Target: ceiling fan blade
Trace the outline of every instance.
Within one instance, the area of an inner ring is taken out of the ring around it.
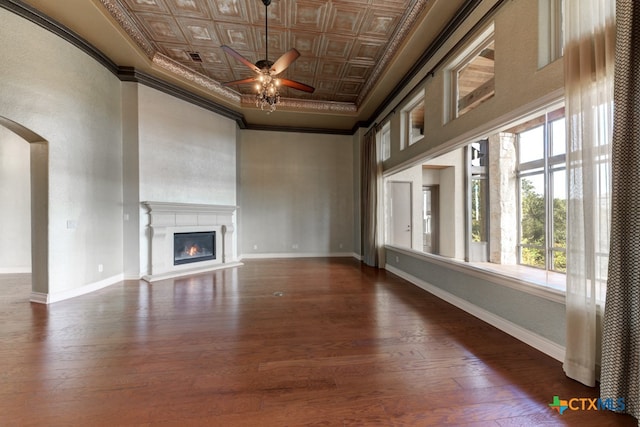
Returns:
[[[253,78],[247,78],[239,80],[232,81],[223,83],[222,84],[226,86],[233,85],[241,84],[252,83],[256,81],[258,79],[255,77],[251,77]]]
[[[313,93],[316,89],[312,87],[302,83],[282,78],[279,78],[280,84],[283,86],[291,87],[292,88],[310,93]]]
[[[273,75],[276,75],[282,72],[292,64],[301,54],[293,47],[292,49],[285,53],[279,58],[275,62],[271,68]]]
[[[256,72],[260,72],[259,68],[248,60],[243,56],[239,53],[233,49],[225,45],[221,46],[221,48],[227,53],[245,65],[252,70]]]

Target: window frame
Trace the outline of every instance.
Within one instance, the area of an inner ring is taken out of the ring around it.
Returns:
[[[564,6],[564,0],[538,0],[538,70],[545,67],[563,56],[564,44],[564,16],[563,12]]]
[[[401,149],[404,149],[424,139],[426,134],[425,127],[426,122],[425,111],[425,99],[424,92],[421,92],[408,103],[401,111],[401,124],[402,130]],[[414,111],[419,108],[422,108],[422,133],[418,136],[414,138],[412,131],[413,115]]]
[[[566,197],[568,184],[566,174],[566,139],[565,143],[565,149],[563,154],[550,155],[554,143],[551,130],[552,124],[559,120],[565,120],[564,104],[554,106],[543,113],[544,121],[537,126],[533,126],[516,133],[516,151],[517,161],[516,165],[517,193],[516,197],[518,206],[517,217],[518,225],[518,234],[516,248],[517,264],[528,267],[537,268],[562,274],[567,272],[555,268],[554,261],[556,253],[566,253],[566,241],[564,250],[554,246],[555,231],[554,226],[554,198],[552,181],[554,173],[565,171],[564,189],[565,193],[565,210],[566,208]],[[523,219],[522,214],[522,180],[526,178],[541,175],[543,180],[544,226],[544,239],[542,245],[529,244],[523,243],[522,228]],[[543,158],[520,163],[520,135],[526,131],[540,126],[543,128]],[[544,268],[522,262],[522,252],[524,248],[540,249],[544,254]],[[562,110],[561,116],[551,118],[548,116]],[[565,230],[566,228],[566,211],[565,213]]]
[[[493,90],[491,94],[466,111],[460,113],[459,104],[459,75],[460,71],[470,64],[473,60],[479,56],[482,51],[493,43],[495,52],[495,38],[494,25],[493,23],[480,33],[466,49],[451,62],[445,74],[445,84],[449,87],[444,91],[450,95],[445,100],[448,104],[444,109],[446,115],[445,119],[445,123],[453,120],[469,112],[476,108],[488,99],[492,98],[495,94],[495,65],[494,68],[494,77],[486,82],[479,86],[480,87],[492,80],[494,81]]]
[[[384,161],[388,160],[391,156],[391,128],[390,123],[388,120],[382,127],[378,133],[379,138],[380,150],[380,160]]]
[[[490,184],[489,164],[490,160],[489,155],[489,142],[488,138],[482,138],[465,145],[465,172],[466,176],[465,193],[465,226],[466,230],[465,245],[465,260],[468,262],[488,262],[489,258],[489,249],[491,241]],[[482,240],[474,241],[473,236],[474,222],[473,215],[479,211],[483,218],[482,223],[484,230],[486,240]],[[482,206],[477,206],[474,211],[473,190],[473,186],[474,180],[483,183],[484,196]],[[479,162],[476,166],[473,163],[474,158],[473,154],[476,143],[479,147],[477,153],[483,156],[484,160],[478,157]]]

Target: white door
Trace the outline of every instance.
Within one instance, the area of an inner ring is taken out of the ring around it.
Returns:
[[[390,243],[393,245],[412,248],[412,225],[411,213],[412,199],[411,195],[412,187],[412,182],[390,181],[388,188],[390,211],[390,221],[389,225],[390,229]]]

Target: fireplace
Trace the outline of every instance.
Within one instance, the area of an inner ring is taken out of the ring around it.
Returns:
[[[174,233],[174,265],[179,265],[216,259],[216,231],[205,231],[203,232],[192,232]]]
[[[141,203],[148,213],[148,226],[145,232],[145,239],[141,240],[141,265],[145,274],[141,277],[149,282],[242,265],[237,259],[237,253],[235,233],[235,224],[236,206],[220,205],[210,205],[149,201]]]

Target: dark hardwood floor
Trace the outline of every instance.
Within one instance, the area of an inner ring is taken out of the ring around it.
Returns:
[[[28,276],[0,276],[0,426],[307,426],[535,426],[539,425],[612,426],[636,426],[635,418],[606,411],[566,411],[562,415],[548,407],[556,394],[562,399],[596,397],[598,391],[565,378],[560,363],[391,274],[366,267],[352,259],[249,260],[242,267],[150,284],[136,281],[115,285],[97,292],[47,306],[29,303]]]

